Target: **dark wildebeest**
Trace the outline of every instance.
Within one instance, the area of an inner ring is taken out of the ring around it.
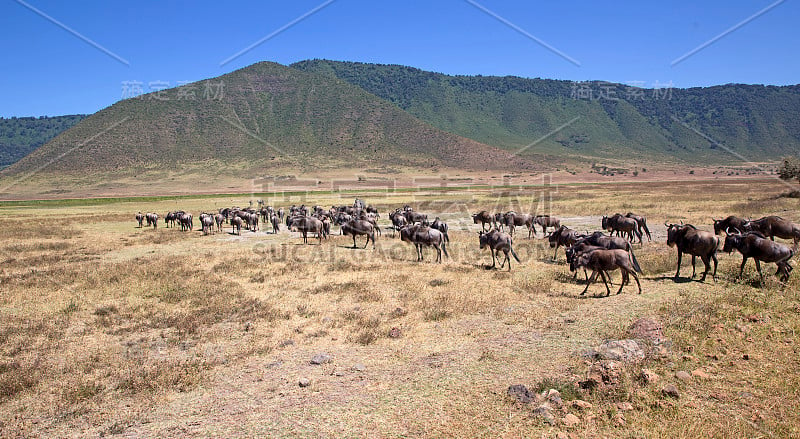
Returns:
[[[710,268],[710,263],[712,259],[714,263],[714,271],[711,278],[716,279],[716,274],[718,262],[716,255],[720,242],[720,238],[710,232],[698,230],[692,225],[688,224],[684,225],[672,224],[665,223],[667,230],[667,244],[671,247],[676,247],[678,255],[677,266],[675,277],[676,280],[679,276],[683,252],[692,256],[693,279],[696,273],[695,263],[698,255],[705,265],[705,269],[700,281],[704,281]]]
[[[554,230],[561,227],[560,220],[559,218],[548,215],[536,215],[534,218],[534,224],[537,224],[543,227],[543,235],[547,236],[547,228],[552,226]]]
[[[148,213],[145,215],[146,223],[147,221],[147,226],[152,226],[153,228],[157,228],[158,215],[155,213]]]
[[[167,228],[175,226],[178,219],[178,216],[176,212],[171,212],[170,210],[165,216],[165,223]]]
[[[550,247],[555,249],[552,260],[557,260],[557,250],[559,246],[570,247],[579,239],[585,236],[579,234],[576,230],[571,229],[563,225],[561,225],[548,236]]]
[[[210,214],[201,214],[200,219],[202,227],[202,231],[204,235],[214,232],[214,217]]]
[[[498,212],[494,214],[494,222],[495,226],[494,227],[503,232],[505,223],[504,218],[504,214]]]
[[[536,230],[534,224],[534,216],[529,214],[520,214],[513,212],[509,212],[503,215],[503,223],[509,227],[510,231],[510,235],[513,237],[516,226],[523,226],[527,227],[529,231],[528,238],[530,238],[531,234],[535,234]]]
[[[225,216],[223,214],[219,213],[214,216],[216,227],[217,232],[221,232],[222,230],[222,224],[223,224],[225,220]]]
[[[302,235],[304,244],[308,244],[308,233],[316,233],[319,244],[320,246],[324,231],[324,225],[322,221],[314,217],[302,216],[296,216],[294,217],[287,217],[287,224],[290,230],[294,230],[299,231]]]
[[[407,222],[412,224],[415,223],[427,223],[427,215],[411,210],[407,210],[402,213],[406,218]]]
[[[423,260],[422,246],[433,246],[437,252],[437,262],[442,263],[442,252],[449,257],[443,235],[439,230],[417,224],[413,224],[403,227],[400,231],[400,236],[402,241],[414,244],[416,250],[418,262]]]
[[[395,231],[398,231],[409,223],[406,217],[399,208],[397,210],[389,214],[389,217],[392,223],[392,229]],[[394,231],[393,235],[394,237]]]
[[[745,225],[748,221],[746,219],[732,215],[730,215],[724,219],[718,220],[712,218],[714,227],[715,234],[720,236],[723,231],[727,234],[727,230],[730,229],[734,232],[739,233],[745,233]]]
[[[800,226],[790,221],[777,216],[768,216],[755,220],[746,222],[744,226],[747,231],[754,231],[758,232],[774,241],[774,237],[786,239],[790,239],[794,241],[794,249],[797,250],[800,239]]]
[[[603,229],[613,232],[616,232],[619,237],[624,233],[628,234],[629,241],[634,242],[634,236],[638,238],[641,245],[642,243],[642,235],[638,229],[638,223],[635,219],[626,217],[618,213],[610,217],[603,215],[601,223]]]
[[[511,263],[509,253],[516,259],[518,263],[521,263],[512,246],[512,238],[509,234],[492,229],[488,232],[479,232],[479,237],[480,249],[484,249],[488,246],[490,248],[493,263],[491,268],[496,268],[496,256],[497,252],[501,251],[505,254],[505,258],[500,267],[502,269],[507,261],[509,266],[508,270],[511,271]]]
[[[277,211],[278,216],[281,221],[283,220],[285,213],[285,209],[282,207],[280,207]]]
[[[139,211],[136,215],[136,219],[138,223],[138,227],[141,228],[143,227],[143,223],[145,216],[140,212]]]
[[[193,217],[192,215],[188,213],[183,213],[185,214],[180,215],[178,219],[182,231],[192,230],[193,228]]]
[[[243,223],[243,222],[242,218],[238,216],[235,216],[230,219],[230,223],[232,227],[232,231],[231,234],[234,234],[241,235],[241,230]]]
[[[641,286],[637,274],[641,270],[636,270],[632,264],[631,256],[627,251],[618,249],[609,250],[603,249],[597,249],[592,251],[583,253],[579,256],[576,265],[579,267],[584,267],[592,270],[593,272],[588,281],[586,286],[581,295],[586,293],[591,282],[596,280],[598,273],[603,280],[607,290],[607,296],[610,295],[610,289],[606,280],[606,272],[615,270],[619,268],[622,273],[622,281],[616,294],[620,294],[624,286],[629,280],[629,275],[633,276],[637,283],[639,295],[641,292]]]
[[[449,243],[448,227],[447,223],[441,221],[439,217],[436,217],[433,223],[430,224],[430,227],[439,230],[443,235],[445,242]]]
[[[755,260],[756,267],[763,284],[763,274],[760,266],[760,262],[764,262],[768,263],[772,262],[776,263],[778,269],[775,274],[781,275],[780,280],[785,283],[788,279],[790,273],[793,269],[788,261],[794,256],[795,251],[782,244],[771,241],[758,232],[749,232],[745,234],[732,233],[732,231],[726,237],[723,249],[724,252],[732,253],[734,249],[740,252],[743,256],[743,260],[740,268],[739,278],[741,275],[749,257]]]
[[[486,231],[485,230],[486,223],[490,225],[490,231],[494,224],[494,218],[488,211],[484,210],[472,215],[472,217],[474,224],[481,223],[482,227],[482,231]]]
[[[247,221],[248,227],[251,232],[255,232],[258,230],[259,226],[259,214],[254,212],[255,213],[249,213],[247,217]]]
[[[277,214],[273,213],[270,219],[273,229],[273,234],[277,234],[280,229],[279,224],[280,222],[279,217]]]
[[[357,248],[356,241],[356,235],[365,235],[367,239],[364,246],[365,249],[371,239],[373,243],[373,248],[375,248],[375,226],[369,221],[362,219],[352,219],[346,222],[341,225],[341,230],[344,235],[351,235],[353,238],[353,249]]]
[[[641,272],[641,269],[633,251],[633,247],[629,241],[621,237],[607,236],[598,231],[582,238],[576,242],[576,245],[581,242],[585,242],[591,245],[602,247],[606,249],[619,249],[627,251],[631,254],[632,261],[637,272]]]
[[[629,211],[625,216],[633,219],[637,222],[637,227],[640,235],[645,234],[648,238],[649,241],[652,241],[651,234],[648,227],[646,223],[646,217],[644,216],[635,214]]]

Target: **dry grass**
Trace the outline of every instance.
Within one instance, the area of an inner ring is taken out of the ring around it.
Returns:
[[[733,213],[753,216],[772,213],[798,219],[797,207],[768,184],[699,182],[689,189],[659,184],[559,187],[549,208],[577,228],[594,229],[602,213],[630,210],[648,215],[655,242],[634,247],[644,272],[642,296],[628,285],[619,296],[604,297],[602,284],[592,285],[586,297],[578,296],[584,283],[572,281],[560,249],[558,263],[551,262],[552,250],[540,238],[529,240],[520,232],[513,241],[523,264],[514,263],[511,272],[485,269],[490,255],[477,249],[476,227],[466,214],[481,208],[526,210],[540,204],[541,193],[507,190],[501,197],[486,190],[362,195],[383,211],[410,201],[418,210],[435,212],[450,224],[450,259],[435,265],[433,251],[426,250],[424,263],[414,263],[414,250],[385,231],[375,250],[349,249],[352,239],[335,235],[321,245],[302,245],[296,235],[243,232],[242,237],[165,229],[136,229],[133,212],[175,210],[174,201],[137,205],[121,202],[104,206],[100,215],[95,206],[1,207],[2,214],[12,219],[25,212],[26,221],[11,219],[0,233],[0,286],[0,435],[64,436],[79,435],[369,436],[394,437],[553,436],[559,429],[587,437],[797,436],[800,364],[797,359],[798,275],[784,286],[768,275],[763,288],[752,264],[737,280],[739,256],[721,255],[717,282],[673,282],[675,251],[664,246],[663,220],[709,224],[711,218]],[[586,368],[577,353],[607,338],[624,337],[630,323],[642,315],[660,315],[673,345],[668,356],[626,369],[622,386],[611,392],[580,393],[574,385]],[[592,416],[578,411],[580,427],[549,426],[532,414],[532,407],[516,405],[504,394],[507,387],[518,382],[536,390],[559,389],[565,399],[580,397],[593,403]],[[638,378],[641,367],[653,369],[683,392],[680,400],[667,400]],[[246,205],[246,199],[183,199],[181,207],[191,211],[232,204]],[[712,378],[683,383],[671,378],[676,370],[706,370]],[[337,204],[353,201],[328,195],[276,203]],[[636,409],[624,413],[625,425],[618,424],[616,402],[630,401]],[[315,367],[308,362],[315,353],[330,352],[334,362]],[[309,378],[311,387],[299,388],[299,378]],[[685,259],[682,276],[691,274]]]

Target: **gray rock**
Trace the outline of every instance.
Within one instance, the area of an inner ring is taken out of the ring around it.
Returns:
[[[365,370],[365,366],[364,365],[360,363],[355,363],[357,364],[353,365],[352,370],[356,372],[362,372]]]
[[[577,409],[582,410],[588,410],[592,408],[594,406],[590,403],[582,400],[576,399],[571,402],[572,406]]]
[[[676,399],[680,397],[680,394],[678,390],[675,386],[671,384],[666,384],[662,389],[662,394],[669,397],[676,398]]]
[[[651,384],[657,382],[660,378],[660,376],[651,370],[644,368],[646,369],[642,369],[641,376],[643,381],[647,384]]]
[[[676,371],[675,376],[676,378],[681,380],[683,381],[687,381],[691,380],[691,376],[688,372],[680,370],[682,371]]]
[[[310,386],[311,383],[309,379],[307,378],[301,378],[298,383],[300,387],[306,387]]]
[[[321,353],[314,355],[311,360],[310,363],[314,365],[319,365],[332,362],[333,360],[331,355],[327,353]]]
[[[554,407],[559,408],[563,406],[563,403],[560,392],[554,389],[550,389],[546,392],[545,397],[550,404]]]
[[[508,395],[514,398],[519,402],[524,403],[529,403],[534,400],[534,396],[527,388],[527,387],[521,384],[517,384],[515,385],[511,385],[507,390]]]
[[[645,359],[645,352],[639,344],[634,339],[625,339],[623,340],[614,340],[606,341],[595,349],[597,358],[604,360],[609,360],[627,362],[636,362]]]
[[[572,414],[568,414],[562,419],[563,424],[567,427],[572,427],[579,424],[580,420],[576,415]]]
[[[552,412],[552,408],[547,404],[545,403],[534,409],[533,413],[538,416],[543,418],[545,422],[551,425],[556,425],[556,420]]]

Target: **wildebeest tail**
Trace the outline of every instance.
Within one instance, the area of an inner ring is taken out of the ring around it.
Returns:
[[[441,247],[443,252],[444,253],[446,257],[450,258],[450,257],[447,251],[445,241],[446,240],[442,239]]]
[[[633,265],[636,272],[643,275],[643,271],[642,271],[633,251],[632,245],[631,247],[629,244],[628,248],[628,252],[630,256]]]
[[[521,263],[520,259],[518,257],[513,248],[512,242],[510,240],[509,242],[509,247],[512,255],[518,263]]]
[[[650,232],[645,219],[643,219],[642,224],[644,230],[646,235],[648,238],[648,240],[652,240],[651,236],[651,232]]]

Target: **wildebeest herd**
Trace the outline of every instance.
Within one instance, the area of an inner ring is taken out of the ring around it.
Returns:
[[[641,294],[641,286],[638,275],[642,270],[634,254],[633,246],[637,241],[642,246],[644,237],[653,240],[645,216],[632,213],[603,216],[601,222],[602,231],[581,233],[562,224],[559,218],[549,215],[536,215],[516,212],[494,213],[484,210],[472,215],[473,224],[481,224],[478,242],[480,249],[490,248],[493,269],[502,251],[501,269],[507,264],[510,272],[512,258],[521,263],[512,246],[516,227],[528,228],[528,238],[536,237],[538,225],[554,250],[552,260],[556,261],[558,249],[563,246],[570,271],[576,276],[579,269],[583,269],[587,284],[582,296],[599,275],[610,295],[609,272],[620,269],[622,277],[617,294],[634,278]],[[714,233],[701,230],[690,224],[665,224],[668,246],[677,248],[677,268],[675,279],[679,277],[683,254],[692,257],[692,279],[696,274],[696,258],[700,258],[705,267],[700,281],[704,282],[713,262],[712,278],[716,279],[719,251],[730,253],[737,251],[742,254],[741,275],[748,259],[753,258],[763,283],[762,263],[776,263],[776,275],[785,284],[793,268],[788,261],[796,254],[800,240],[800,226],[779,216],[769,216],[755,220],[731,216],[713,222]],[[263,205],[260,201],[258,208],[231,207],[200,213],[199,220],[204,235],[222,232],[225,224],[231,225],[231,234],[241,235],[243,227],[252,232],[259,231],[259,225],[271,226],[271,234],[278,234],[283,223],[289,231],[300,233],[305,244],[310,236],[320,243],[331,235],[331,226],[340,226],[339,234],[353,237],[353,249],[358,247],[356,240],[359,235],[365,237],[364,248],[371,242],[374,249],[377,235],[383,234],[378,222],[381,217],[376,208],[357,198],[353,205],[333,206],[328,209],[317,206],[293,205],[287,209]],[[401,241],[415,245],[416,261],[423,261],[423,247],[433,247],[437,254],[436,261],[441,263],[443,255],[448,257],[447,245],[450,241],[447,224],[438,217],[430,221],[429,216],[406,205],[387,213],[393,237],[399,233]],[[184,211],[173,211],[163,216],[167,228],[179,226],[182,231],[193,231],[193,215]],[[139,228],[146,219],[147,226],[157,227],[159,216],[153,213],[135,214]],[[793,240],[793,248],[774,241],[775,237]]]

